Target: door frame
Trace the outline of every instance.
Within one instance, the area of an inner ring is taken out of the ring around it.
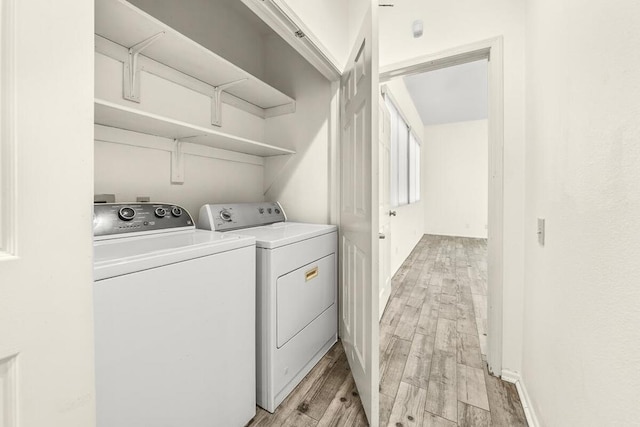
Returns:
[[[503,38],[501,36],[410,59],[380,68],[380,83],[396,78],[440,69],[488,58],[488,96],[489,163],[488,212],[488,332],[487,360],[490,373],[500,376],[502,372],[503,324],[503,285],[504,275],[503,252],[504,223],[503,218],[504,194],[503,154],[504,150],[504,103]]]

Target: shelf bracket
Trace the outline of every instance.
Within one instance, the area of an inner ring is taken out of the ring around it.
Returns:
[[[238,80],[214,87],[213,95],[211,96],[212,100],[211,121],[212,125],[220,127],[222,124],[222,92],[230,87],[248,80],[248,78],[244,78]]]
[[[124,77],[123,98],[140,103],[140,84],[139,80],[140,72],[140,68],[138,64],[138,56],[143,50],[166,33],[162,31],[133,46],[128,49],[128,61],[124,65]]]
[[[182,146],[183,142],[175,138],[171,155],[171,184],[184,184],[184,171],[183,150]]]

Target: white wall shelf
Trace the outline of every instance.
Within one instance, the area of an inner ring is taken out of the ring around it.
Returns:
[[[140,110],[136,108],[125,106],[96,98],[94,105],[94,123],[101,125],[111,127],[193,143],[226,150],[264,157],[295,154],[295,151],[277,147],[260,142],[199,126]]]
[[[97,0],[95,7],[95,34],[127,49],[131,58],[125,62],[125,68],[134,67],[133,73],[129,70],[125,83],[125,93],[130,92],[130,96],[124,95],[128,99],[136,101],[137,95],[132,95],[131,82],[136,86],[135,75],[139,73],[140,61],[137,60],[137,55],[148,58],[216,88],[220,88],[229,94],[265,110],[266,117],[286,112],[292,112],[295,108],[295,100],[250,74],[127,2],[123,0]],[[148,44],[142,43],[149,40]]]

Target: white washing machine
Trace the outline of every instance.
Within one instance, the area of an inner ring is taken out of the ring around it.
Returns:
[[[277,407],[327,352],[337,340],[337,227],[332,225],[286,222],[286,215],[279,203],[259,203],[231,204],[209,204],[201,208],[197,227],[208,230],[225,231],[227,235],[249,235],[256,238],[257,266],[256,278],[257,314],[256,323],[257,343],[257,404],[272,413]]]
[[[178,427],[244,426],[255,414],[255,238],[197,230],[190,215],[179,206],[162,204],[95,204],[94,209],[94,297],[97,427],[130,427],[153,426]]]

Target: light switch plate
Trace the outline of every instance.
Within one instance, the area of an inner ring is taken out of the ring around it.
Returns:
[[[537,227],[538,243],[542,246],[544,246],[545,242],[545,219],[543,218],[538,218],[537,221]]]

